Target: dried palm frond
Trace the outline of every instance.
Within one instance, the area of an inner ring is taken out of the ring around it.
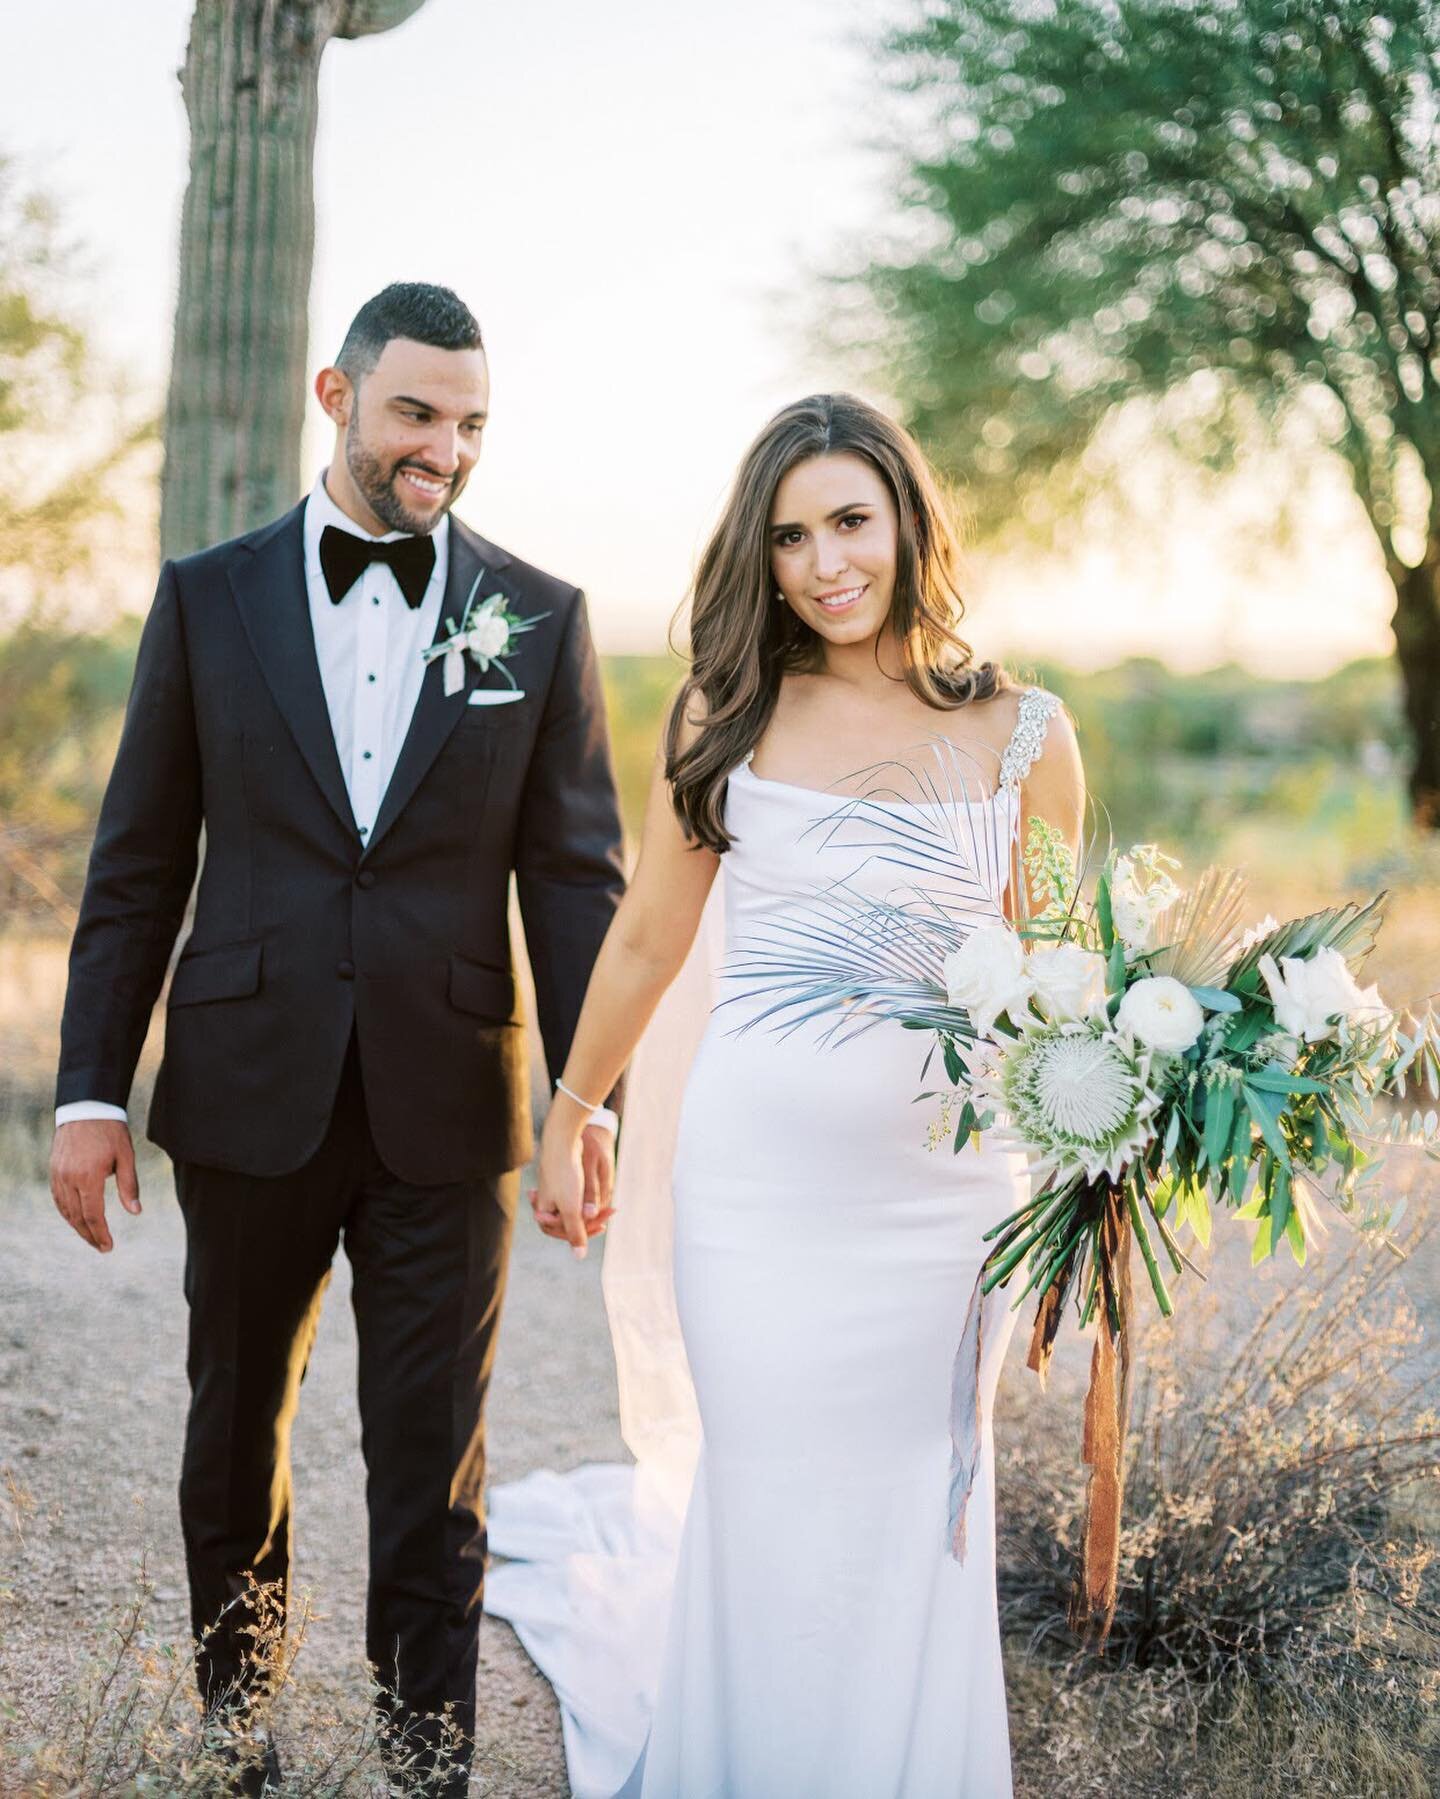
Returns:
[[[1246,887],[1244,877],[1232,869],[1208,867],[1193,886],[1159,915],[1154,929],[1162,947],[1148,958],[1152,974],[1168,975],[1189,986],[1223,987],[1235,941],[1240,930]]]
[[[844,784],[868,783],[855,797],[811,826],[826,848],[871,854],[858,867],[884,866],[894,869],[896,884],[889,897],[897,901],[906,899],[935,913],[973,924],[979,916],[996,917],[993,895],[1003,885],[1008,858],[1011,822],[979,758],[947,739],[935,738],[925,746],[925,759],[919,766],[893,758],[856,771]]]
[[[1282,925],[1251,946],[1229,971],[1228,984],[1233,992],[1259,986],[1258,964],[1262,956],[1305,958],[1320,948],[1329,947],[1340,951],[1354,967],[1358,967],[1373,949],[1387,896],[1384,891],[1363,905],[1351,902],[1294,920]]]
[[[756,926],[736,943],[722,970],[722,979],[739,987],[720,1002],[720,1008],[769,996],[771,1001],[736,1026],[741,1034],[768,1022],[785,1036],[816,1018],[837,1014],[821,1040],[844,1039],[885,1020],[903,1021],[913,1028],[935,1030],[965,1041],[974,1040],[967,1013],[948,1005],[941,976],[945,958],[964,936],[964,927],[945,917],[879,901],[837,885],[787,910],[783,923]]]

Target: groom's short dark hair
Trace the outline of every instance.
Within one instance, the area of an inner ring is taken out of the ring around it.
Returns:
[[[335,363],[356,384],[375,367],[386,345],[394,338],[405,338],[446,350],[484,349],[480,326],[469,309],[451,289],[435,284],[399,281],[386,287],[362,306],[350,324]]]

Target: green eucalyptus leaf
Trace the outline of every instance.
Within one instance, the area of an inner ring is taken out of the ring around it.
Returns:
[[[1279,1096],[1255,1087],[1247,1079],[1242,1085],[1242,1091],[1250,1113],[1272,1155],[1285,1168],[1289,1169],[1290,1159],[1280,1127],[1280,1118],[1285,1108]]]
[[[1324,1094],[1330,1092],[1330,1084],[1288,1071],[1280,1063],[1272,1062],[1258,1070],[1247,1072],[1245,1079],[1247,1085],[1278,1094]]]
[[[1240,1013],[1243,1009],[1243,1000],[1237,996],[1217,988],[1205,986],[1191,986],[1189,990],[1194,998],[1209,1011],[1216,1013]]]
[[[1285,1229],[1292,1212],[1291,1174],[1287,1166],[1276,1167],[1271,1195],[1272,1240],[1271,1253],[1278,1247],[1281,1232]]]
[[[1204,1192],[1197,1187],[1191,1187],[1186,1198],[1186,1219],[1199,1242],[1208,1249],[1211,1239],[1211,1217],[1208,1201]]]
[[[1251,1261],[1252,1267],[1257,1265],[1272,1253],[1272,1219],[1267,1215],[1259,1220],[1256,1237],[1252,1246]]]
[[[1266,1011],[1258,1008],[1247,1008],[1227,1029],[1225,1039],[1226,1048],[1237,1051],[1248,1049],[1270,1028],[1271,1021]]]
[[[1125,991],[1126,981],[1126,964],[1124,943],[1118,937],[1113,940],[1108,954],[1107,971],[1107,991],[1111,998],[1118,1001]]]
[[[1095,908],[1102,952],[1108,960],[1116,941],[1111,894],[1110,868],[1108,864],[1100,875],[1097,885]]]
[[[1208,1163],[1217,1171],[1221,1168],[1232,1139],[1235,1123],[1236,1089],[1228,1083],[1206,1087],[1203,1144]]]

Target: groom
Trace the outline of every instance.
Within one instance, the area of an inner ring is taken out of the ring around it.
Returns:
[[[483,1418],[521,1167],[531,1153],[526,1051],[507,926],[508,881],[515,872],[549,1067],[562,1068],[589,973],[621,892],[621,833],[595,657],[580,592],[505,553],[449,515],[478,457],[488,405],[488,367],[476,319],[447,288],[393,285],[363,306],[315,392],[337,431],[330,465],[301,506],[240,539],[165,565],[146,626],[75,933],[62,1031],[51,1185],[58,1208],[86,1242],[109,1251],[104,1184],[113,1173],[125,1209],[140,1210],[125,1102],[206,839],[193,926],[174,971],[148,1135],[171,1155],[187,1236],[190,1406],[179,1489],[202,1698],[238,1733],[270,1673],[255,1647],[251,1578],[284,1599],[291,1540],[290,1428],[333,1257],[342,1241],[352,1268],[370,1534],[367,1652],[379,1679],[387,1759],[428,1791],[463,1792],[474,1730],[477,1639],[485,1547]],[[613,1114],[597,1113],[584,1134],[590,1231],[607,1216],[613,1171]],[[494,596],[482,649],[425,655]],[[460,1764],[446,1776],[436,1715],[448,1706],[461,1734]],[[262,1739],[248,1789],[263,1792],[279,1778],[274,1745]]]

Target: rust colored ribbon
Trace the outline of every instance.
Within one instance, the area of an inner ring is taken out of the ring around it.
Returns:
[[[1037,1374],[1043,1391],[1045,1386],[1055,1341],[1063,1315],[1064,1302],[1074,1267],[1067,1267],[1041,1297],[1037,1310],[1026,1366]]]
[[[1131,1293],[1129,1260],[1131,1233],[1123,1195],[1113,1190],[1105,1195],[1098,1242],[1099,1286],[1095,1340],[1085,1404],[1082,1458],[1090,1467],[1080,1569],[1070,1608],[1071,1627],[1088,1636],[1099,1621],[1097,1647],[1103,1651],[1115,1612],[1121,1522],[1124,1493],[1124,1448],[1129,1416],[1131,1367],[1128,1334]]]

